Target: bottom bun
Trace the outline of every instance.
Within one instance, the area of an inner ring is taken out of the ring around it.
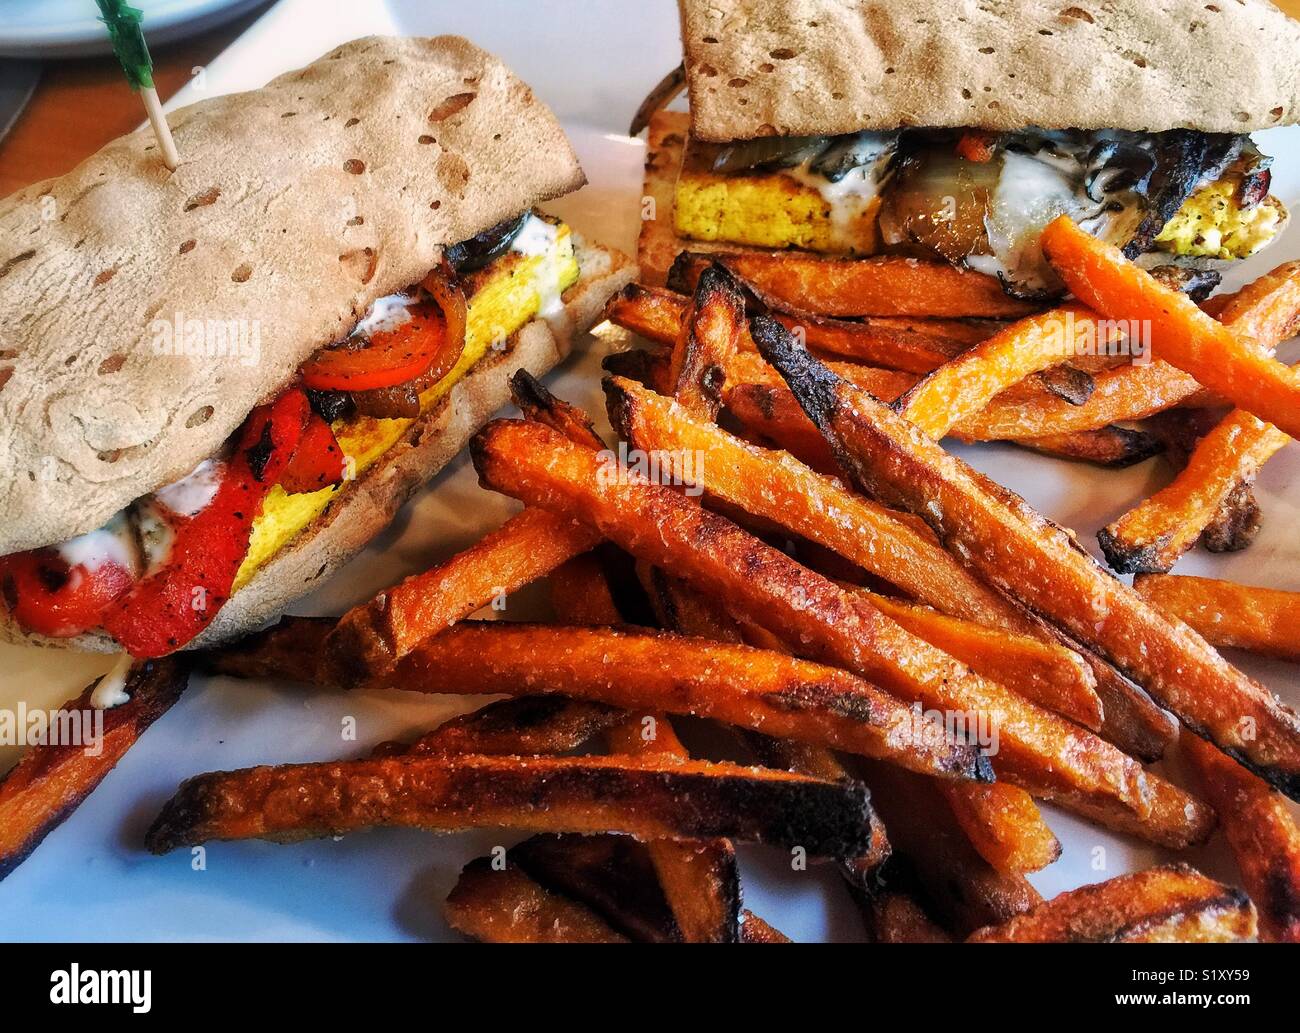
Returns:
[[[563,295],[563,310],[551,317],[534,319],[519,329],[500,351],[489,351],[431,410],[419,417],[393,447],[356,479],[345,486],[324,511],[227,601],[210,625],[184,649],[202,648],[241,636],[280,615],[289,603],[309,592],[345,564],[388,526],[401,507],[464,448],[472,436],[510,400],[509,377],[522,368],[540,377],[568,355],[574,334],[587,330],[598,320],[608,298],[636,277],[636,266],[620,252],[587,243],[574,233],[575,253],[580,266],[580,279]],[[95,631],[64,640],[28,633],[0,613],[0,640],[22,644],[115,653],[121,649],[109,635]]]

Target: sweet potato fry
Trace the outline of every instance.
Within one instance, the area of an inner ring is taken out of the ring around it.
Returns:
[[[1286,434],[1243,410],[1237,408],[1198,441],[1182,471],[1164,488],[1101,530],[1097,537],[1110,565],[1121,573],[1163,573],[1171,569],[1178,558],[1195,544],[1205,530],[1219,517],[1235,492],[1252,484],[1262,464],[1291,440]]]
[[[1022,316],[1034,312],[1037,306],[1008,296],[994,277],[952,267],[949,263],[900,257],[882,257],[862,259],[829,259],[793,252],[764,253],[748,252],[712,255],[769,307],[797,316],[855,317],[859,316],[964,318],[969,317],[997,318]],[[699,256],[683,252],[670,270],[668,284],[675,289],[692,282],[697,274],[686,266],[699,260]]]
[[[146,834],[147,848],[156,853],[208,841],[258,838],[285,841],[334,835],[374,826],[415,827],[437,832],[478,828],[512,828],[551,832],[622,832],[642,838],[731,838],[803,847],[814,856],[838,856],[864,847],[868,795],[860,785],[839,785],[782,772],[703,762],[658,763],[614,757],[499,757],[463,753],[447,757],[403,757],[254,768],[200,775],[185,781]]]
[[[942,611],[987,624],[1020,623],[1019,613],[1002,598],[969,576],[950,555],[898,520],[896,515],[807,468],[790,456],[749,446],[712,425],[693,418],[675,403],[626,381],[613,380],[605,386],[611,410],[624,436],[638,448],[663,454],[668,460],[688,454],[700,456],[704,488],[752,514],[770,519],[794,533],[820,543]],[[1096,730],[1102,721],[1102,707],[1093,689],[1096,680],[1079,656],[1060,647],[992,631],[879,597],[871,597],[872,603],[910,631],[969,664],[976,671],[1013,688],[1037,702]]]
[[[1272,941],[1300,943],[1300,831],[1284,798],[1247,770],[1201,740],[1190,736],[1183,745],[1183,754],[1206,798],[1219,811],[1221,828],[1236,861],[1246,889],[1258,911],[1262,938]]]
[[[1021,874],[997,871],[975,850],[935,782],[878,762],[861,762],[862,771],[897,852],[918,883],[926,910],[949,931],[963,937],[982,926],[1002,922],[1039,904],[1042,898]],[[890,860],[891,867],[901,862]]]
[[[789,328],[800,327],[810,348],[875,366],[923,374],[943,364],[969,345],[969,338],[989,333],[986,327],[938,320],[934,328],[885,318],[848,321],[811,317],[778,316]],[[611,299],[604,315],[613,322],[655,343],[673,346],[691,299],[666,289],[630,284]],[[752,349],[746,326],[738,346]]]
[[[790,939],[758,916],[745,909],[742,913],[741,938],[742,943],[790,943]]]
[[[1019,438],[1014,442],[1021,447],[1057,458],[1088,463],[1109,468],[1122,468],[1137,464],[1164,451],[1165,445],[1158,437],[1146,431],[1113,426],[1033,438]]]
[[[378,745],[370,756],[381,757],[402,755],[436,756],[459,753],[476,753],[498,755],[558,755],[578,749],[627,717],[617,708],[594,702],[567,699],[560,696],[524,696],[494,702],[472,712],[449,720],[410,744],[387,742]]]
[[[939,777],[987,778],[986,763],[973,747],[933,740],[906,705],[848,672],[747,646],[632,629],[535,625],[518,622],[464,622],[423,643],[381,680],[367,685],[435,693],[487,694],[508,693],[528,694],[553,693],[613,704],[641,714],[661,710],[712,718],[744,727],[889,760]]]
[[[1134,580],[1135,590],[1158,610],[1189,625],[1214,646],[1239,648],[1280,659],[1300,662],[1300,593],[1248,586],[1210,578],[1174,575],[1141,575]]]
[[[1043,428],[1054,422],[1069,422],[1058,414],[1076,408],[1044,391],[1021,384],[1002,395],[981,412],[968,417],[954,428],[954,437],[967,441],[1004,439],[1041,453],[1113,466],[1130,465],[1157,453],[1162,446],[1145,433],[1106,426],[1053,433]],[[742,352],[731,370],[735,382],[727,384],[727,405],[751,428],[777,440],[784,438],[800,442],[798,455],[820,456],[810,443],[809,425],[794,399],[749,355]],[[829,361],[828,369],[883,401],[895,401],[916,385],[911,374]],[[998,435],[1000,426],[1028,426],[1036,436]],[[1053,415],[1035,422],[1034,413]]]
[[[1057,860],[1061,853],[1061,844],[1046,824],[1033,800],[1021,789],[1003,782],[993,784],[962,786],[958,792],[950,792],[946,785],[936,783],[950,803],[954,817],[979,854],[1000,873],[1023,873],[1041,870]]]
[[[445,903],[444,914],[449,925],[464,935],[486,943],[624,943],[627,938],[614,930],[589,908],[543,888],[517,868],[494,869],[490,858],[479,858],[466,865]]]
[[[859,903],[865,915],[871,940],[877,943],[952,943],[952,937],[928,917],[916,901],[906,894],[890,889],[885,889],[873,897]]]
[[[1070,891],[1002,924],[977,931],[967,942],[1148,942],[1235,942],[1256,938],[1256,913],[1250,901],[1241,892],[1206,878],[1187,865],[1177,864],[1148,869]]]
[[[482,483],[533,504],[576,513],[624,549],[661,566],[668,565],[702,591],[724,599],[727,605],[780,634],[797,636],[805,649],[873,680],[901,697],[948,714],[975,712],[1000,734],[999,770],[1026,789],[1073,807],[1092,804],[1090,813],[1160,842],[1185,844],[1208,836],[1213,815],[1195,800],[1150,773],[1106,742],[965,669],[960,663],[899,627],[871,606],[671,489],[635,478],[602,477],[596,453],[579,448],[547,428],[515,421],[494,421],[472,443],[472,453]]]
[[[659,884],[648,846],[629,836],[560,834],[533,836],[508,850],[506,864],[518,868],[546,889],[558,893],[588,908],[618,932],[638,942],[681,942],[684,938]],[[738,940],[739,909],[736,918]],[[739,895],[738,883],[733,890]]]
[[[1199,542],[1208,552],[1221,553],[1241,551],[1252,543],[1261,529],[1262,511],[1250,483],[1243,481],[1235,486],[1224,499],[1202,533]]]
[[[835,782],[854,778],[832,750],[788,739],[779,739],[757,732],[750,732],[745,737],[745,741],[764,765]],[[874,891],[881,866],[890,858],[891,848],[886,830],[873,811],[868,848],[855,856],[838,859],[841,874],[854,891],[869,894]]]
[[[1188,627],[1165,618],[1128,587],[1108,574],[1061,529],[1034,512],[1023,500],[968,467],[879,402],[834,375],[791,340],[784,328],[766,317],[754,317],[750,330],[760,348],[780,371],[861,488],[878,499],[924,516],[948,547],[957,551],[973,571],[1099,651],[1145,688],[1189,728],[1248,765],[1288,795],[1300,796],[1300,720],[1265,688],[1234,668]]]
[[[545,512],[524,510],[469,548],[442,564],[412,577],[345,613],[325,641],[325,661],[337,671],[336,678],[365,679],[391,666],[423,639],[438,632],[486,605],[500,592],[511,592],[548,573],[567,559],[593,548],[601,539],[587,527]]]
[[[1199,383],[1291,436],[1300,435],[1300,374],[1268,356],[1260,342],[1247,338],[1200,310],[1189,298],[1161,284],[1123,256],[1119,250],[1083,231],[1064,215],[1046,227],[1041,237],[1042,249],[1076,297],[1111,318],[1141,321],[1149,326],[1152,353],[1194,377]],[[1295,292],[1300,299],[1300,275],[1296,275]]]
[[[1102,705],[1094,690],[1096,681],[1092,671],[1078,654],[1062,646],[945,615],[924,607],[902,602],[874,593],[866,593],[872,604],[904,628],[967,664],[975,672],[1015,690],[1037,703],[1095,731],[1102,724]]]
[[[1093,312],[1080,304],[1071,304],[1020,320],[933,371],[896,403],[897,411],[938,441],[965,417],[979,413],[1001,392],[1036,372],[1057,366],[1088,348],[1108,348],[1117,335],[1102,326]]]
[[[740,880],[734,848],[726,839],[700,843],[659,840],[647,844],[646,851],[681,938],[686,942],[736,942],[739,936]],[[552,600],[560,619],[595,625],[617,623],[620,616],[600,563],[589,553],[569,561],[552,575]],[[650,715],[655,735],[648,742],[644,736],[644,715],[625,715],[608,729],[608,741],[614,753],[689,761],[689,753],[679,741],[669,721],[660,714]]]
[[[662,455],[669,466],[687,456],[700,456],[695,473],[706,491],[750,513],[774,521],[794,533],[820,543],[932,606],[968,619],[993,623],[1015,612],[1006,601],[966,573],[944,550],[886,508],[846,490],[841,484],[804,466],[791,456],[748,445],[709,422],[694,418],[675,402],[626,380],[606,380],[607,402],[621,433],[636,448]]]
[[[715,419],[720,405],[726,370],[736,352],[745,324],[744,297],[728,272],[716,263],[709,266],[701,276],[675,342],[669,369],[669,380],[673,387],[673,395],[690,410],[710,419]]]
[[[176,702],[187,685],[188,670],[179,659],[143,661],[132,668],[126,686],[130,701],[105,711],[94,711],[90,702],[95,683],[61,708],[60,744],[32,745],[0,781],[0,880],[8,875],[89,796],[146,730]],[[102,714],[102,728],[95,728],[95,715]]]
[[[560,432],[574,442],[598,449],[606,447],[587,414],[580,409],[558,398],[545,387],[540,380],[525,369],[519,369],[510,377],[511,399],[526,417],[548,425]]]
[[[285,615],[275,624],[214,650],[204,650],[195,655],[200,668],[210,672],[245,679],[279,679],[308,683],[317,679],[324,642],[336,623],[333,617],[304,617]]]

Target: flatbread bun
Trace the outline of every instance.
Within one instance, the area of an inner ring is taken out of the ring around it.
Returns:
[[[133,500],[186,474],[218,449],[258,402],[276,395],[313,351],[345,335],[374,300],[422,279],[448,246],[585,182],[577,160],[553,114],[500,61],[457,36],[425,39],[375,37],[353,41],[256,91],[203,101],[169,116],[182,162],[173,174],[162,165],[148,129],[115,140],[66,176],[36,184],[0,202],[0,555],[50,544],[94,529]],[[179,320],[239,327],[258,344],[241,355],[190,355],[170,353],[160,329]]]
[[[908,0],[679,0],[693,131],[703,140],[722,141],[774,135],[815,135],[916,126],[972,126],[1001,131],[1025,128],[1113,128],[1147,132],[1189,127],[1207,132],[1244,133],[1300,121],[1300,25],[1265,0]]]
[[[485,422],[509,401],[509,377],[521,367],[540,377],[569,353],[573,337],[598,321],[607,299],[636,277],[636,266],[622,253],[587,243],[574,233],[575,249],[581,268],[580,279],[563,295],[564,312],[551,320],[534,319],[511,337],[502,351],[489,351],[438,404],[413,424],[402,440],[335,497],[329,508],[228,600],[210,626],[185,648],[199,648],[236,638],[280,615],[291,602],[310,591],[344,565],[388,525],[404,503],[454,457]],[[114,640],[102,633],[91,633],[68,639],[55,639],[24,632],[0,613],[0,640],[21,644],[109,652],[120,651]]]

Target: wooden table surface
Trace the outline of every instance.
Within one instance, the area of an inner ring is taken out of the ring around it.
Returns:
[[[109,56],[45,62],[41,81],[25,111],[0,145],[0,198],[32,182],[65,173],[109,141],[134,129],[146,117],[139,97],[131,91],[115,58]],[[165,99],[184,86],[196,69],[216,57],[270,6],[269,2],[233,22],[190,39],[153,48],[155,84],[160,96]]]
[[[139,98],[130,91],[114,58],[106,57],[47,62],[42,79],[26,111],[0,145],[0,198],[36,180],[64,173],[111,139],[130,131],[144,119]],[[220,53],[266,9],[261,7],[232,23],[189,40],[155,49],[155,81],[160,94],[164,99],[182,87],[195,70]],[[1275,0],[1277,6],[1300,19],[1300,0]]]

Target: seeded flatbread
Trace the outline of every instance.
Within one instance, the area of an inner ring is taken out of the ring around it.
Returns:
[[[148,129],[117,139],[66,176],[34,185],[0,202],[0,554],[46,545],[89,531],[139,496],[181,477],[217,450],[258,402],[276,394],[314,350],[343,336],[374,300],[419,280],[439,261],[442,248],[584,182],[577,160],[553,114],[498,60],[459,37],[407,39],[373,37],[354,41],[257,91],[203,101],[169,116],[183,164],[172,174],[162,165]],[[167,354],[160,328],[179,319],[224,321],[257,332],[256,360]]]
[[[720,141],[775,135],[831,134],[909,126],[973,126],[1002,131],[1033,127],[1157,131],[1185,127],[1210,132],[1248,132],[1300,121],[1300,25],[1265,0],[918,0],[679,0],[693,130],[702,139]]]

